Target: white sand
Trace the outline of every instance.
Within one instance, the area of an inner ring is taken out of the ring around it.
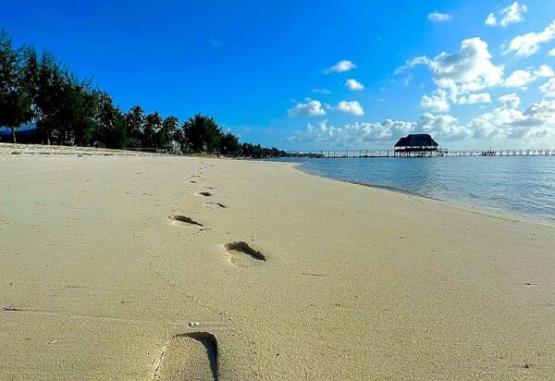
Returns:
[[[198,379],[255,380],[555,380],[555,226],[455,207],[446,203],[305,175],[286,164],[157,156],[85,156],[52,154],[12,155],[13,146],[0,149],[0,309],[0,376],[0,380],[183,380],[196,375]],[[261,260],[241,252],[244,247],[226,250],[224,244],[243,241],[266,258]],[[202,226],[168,219],[176,214],[188,217]]]

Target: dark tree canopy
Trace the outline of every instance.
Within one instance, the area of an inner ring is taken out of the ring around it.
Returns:
[[[183,126],[186,141],[188,142],[190,149],[194,152],[202,152],[215,153],[219,148],[222,132],[213,118],[204,116],[200,114],[197,114],[185,122]]]
[[[13,48],[11,40],[7,33],[0,31],[0,127],[7,127],[11,129],[11,140],[16,141],[17,134],[16,130],[23,124],[31,123],[37,127],[33,142],[45,144],[92,146],[122,149],[139,149],[177,153],[205,153],[231,156],[262,157],[283,155],[284,153],[276,149],[269,149],[246,143],[241,144],[238,137],[230,132],[224,132],[214,118],[200,114],[191,117],[180,127],[179,120],[174,116],[164,117],[157,112],[147,113],[138,105],[134,106],[127,112],[122,112],[114,103],[112,98],[109,94],[94,87],[90,81],[81,81],[49,54],[38,55],[32,47]]]
[[[12,132],[12,138],[15,143],[16,139],[16,129],[22,124],[29,122],[32,118],[32,95],[26,90],[25,77],[25,72],[22,63],[23,56],[22,51],[14,51],[12,47],[12,41],[6,33],[0,31],[0,126],[5,126],[10,128]]]

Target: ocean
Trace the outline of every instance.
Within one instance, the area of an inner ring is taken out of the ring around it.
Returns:
[[[448,157],[403,159],[397,158],[307,159],[295,159],[287,160],[301,163],[299,168],[306,172],[343,181],[355,182],[380,187],[385,187],[417,195],[439,199],[465,205],[472,206],[555,222],[555,157],[541,156],[515,157]]]

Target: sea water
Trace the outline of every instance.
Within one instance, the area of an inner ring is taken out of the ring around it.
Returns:
[[[340,180],[390,188],[418,195],[499,211],[503,211],[527,217],[543,219],[555,222],[555,157],[539,156],[516,156],[514,157],[458,157],[410,158],[294,159],[301,163],[300,169],[309,173]]]

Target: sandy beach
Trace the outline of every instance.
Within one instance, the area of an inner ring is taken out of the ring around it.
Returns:
[[[404,380],[554,380],[555,368],[555,225],[458,207],[444,202],[302,174],[290,164],[120,153],[30,148],[2,145],[0,157],[0,380]]]

